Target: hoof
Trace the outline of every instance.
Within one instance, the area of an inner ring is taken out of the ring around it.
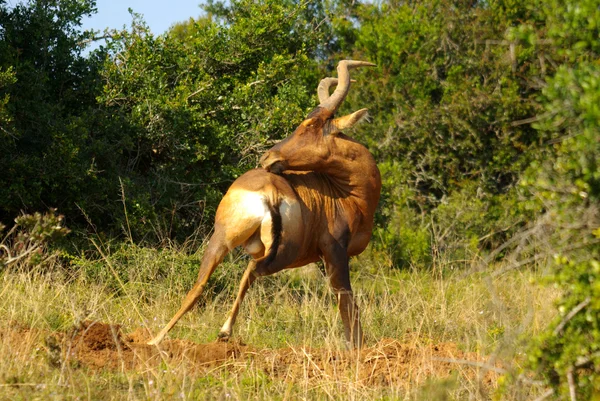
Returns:
[[[164,338],[164,335],[160,335],[160,334],[158,335],[146,343],[148,345],[157,345],[161,343]]]
[[[228,342],[230,338],[230,334],[224,332],[220,332],[218,335],[217,341],[220,342]]]

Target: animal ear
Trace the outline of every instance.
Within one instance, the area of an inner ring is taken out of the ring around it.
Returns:
[[[307,127],[315,124],[317,120],[317,118],[309,118],[305,120],[300,124],[303,126]]]
[[[337,133],[344,129],[353,127],[355,125],[368,117],[368,109],[361,109],[348,115],[334,119],[333,124],[336,130],[331,133]]]

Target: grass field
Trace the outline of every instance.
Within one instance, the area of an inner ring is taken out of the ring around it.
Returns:
[[[144,342],[171,318],[194,279],[201,250],[194,254],[172,249],[159,250],[126,244],[94,260],[82,258],[72,259],[67,267],[56,259],[34,268],[23,263],[0,274],[0,399],[140,399],[232,399],[423,399],[531,399],[545,391],[529,378],[520,376],[520,368],[526,360],[526,341],[543,328],[554,315],[553,301],[559,293],[538,283],[541,273],[527,270],[514,270],[493,278],[489,271],[471,273],[464,267],[453,269],[451,262],[442,269],[400,271],[381,267],[366,256],[352,261],[352,280],[359,303],[367,344],[361,352],[347,351],[335,299],[319,269],[313,265],[258,280],[248,293],[229,344],[216,342],[218,332],[232,304],[245,263],[242,257],[230,257],[218,268],[202,301],[177,324],[160,348],[146,346]]]

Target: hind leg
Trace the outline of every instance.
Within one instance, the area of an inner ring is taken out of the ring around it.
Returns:
[[[248,265],[241,280],[237,296],[229,316],[219,332],[218,336],[221,341],[226,341],[231,337],[233,326],[234,325],[242,302],[249,288],[258,276],[269,275],[273,273],[268,269],[274,269],[276,272],[288,266],[284,264],[278,264],[276,260],[269,263],[265,263],[261,260],[251,260]]]
[[[256,267],[256,262],[252,259],[247,267],[242,278],[236,299],[233,306],[231,313],[219,332],[218,337],[226,341],[232,335],[232,329],[238,314],[239,309],[247,291],[256,278],[254,271]]]
[[[225,341],[231,336],[233,327],[235,323],[242,302],[248,289],[258,276],[256,272],[257,265],[262,265],[268,255],[272,251],[273,241],[273,224],[271,215],[266,215],[261,223],[261,227],[244,244],[244,248],[253,258],[249,263],[240,282],[238,293],[230,314],[220,331],[218,337]]]
[[[199,273],[198,278],[192,289],[188,293],[183,301],[179,310],[164,328],[153,339],[148,342],[149,345],[156,345],[160,343],[166,335],[184,314],[190,310],[200,297],[207,282],[217,266],[223,259],[227,253],[228,249],[223,238],[222,232],[216,231],[211,238],[208,246],[203,256]]]
[[[250,261],[241,280],[237,296],[229,316],[219,332],[218,337],[224,341],[228,340],[232,333],[233,325],[234,325],[242,302],[248,289],[258,276],[273,274],[269,269],[277,271],[284,269],[287,265],[279,263],[275,260],[269,263],[264,263],[264,257],[263,260],[254,260]]]

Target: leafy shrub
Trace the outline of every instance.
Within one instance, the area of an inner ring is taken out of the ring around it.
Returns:
[[[108,44],[84,58],[81,51],[93,32],[81,32],[81,18],[94,12],[95,3],[91,1],[58,0],[50,2],[31,1],[12,7],[0,2],[0,109],[2,148],[0,155],[0,221],[9,222],[20,210],[34,211],[53,206],[66,216],[70,227],[90,229],[114,236],[124,233],[138,241],[184,239],[204,223],[209,223],[220,198],[231,182],[244,171],[255,166],[259,155],[271,141],[282,137],[300,121],[314,104],[317,79],[314,52],[321,35],[318,17],[306,11],[307,4],[293,1],[234,1],[224,5],[212,4],[204,17],[186,22],[183,27],[159,36],[152,35],[139,16],[135,16],[130,30],[113,32]],[[10,120],[10,130],[3,125]]]
[[[382,206],[377,217],[377,226],[373,234],[374,250],[385,259],[380,261],[386,266],[399,268],[428,266],[431,261],[431,241],[430,228],[424,214],[419,214],[415,211],[418,201],[414,191],[406,183],[407,166],[397,162],[379,164],[382,180]]]
[[[431,212],[433,236],[437,255],[441,262],[452,267],[462,266],[471,267],[473,263],[479,260],[479,256],[491,255],[496,259],[501,257],[503,253],[496,255],[495,250],[502,245],[524,224],[530,214],[523,207],[520,202],[521,196],[515,188],[503,194],[486,194],[475,182],[462,182],[463,187],[454,191],[448,196]]]
[[[355,12],[362,23],[356,30],[356,41],[346,50],[378,64],[378,71],[361,80],[346,102],[346,108],[372,107],[373,124],[358,127],[356,136],[369,145],[380,161],[401,161],[408,169],[405,178],[416,193],[424,198],[427,208],[435,207],[442,198],[472,183],[477,186],[480,193],[488,197],[508,191],[513,187],[539,145],[539,132],[527,124],[519,122],[536,114],[540,108],[535,99],[540,90],[529,81],[538,79],[541,66],[536,54],[521,52],[521,47],[516,48],[514,60],[510,58],[510,41],[505,38],[506,31],[516,22],[512,18],[526,17],[528,6],[525,2],[513,5],[524,14],[500,19],[502,1],[474,5],[470,2],[436,1],[396,2],[391,1],[378,4],[365,4]]]
[[[523,204],[516,183],[542,144],[546,134],[533,128],[527,121],[542,110],[537,98],[544,75],[553,72],[554,64],[548,61],[554,54],[554,50],[527,42],[525,35],[516,34],[512,27],[537,18],[529,2],[497,1],[481,3],[425,0],[407,3],[391,1],[374,4],[366,3],[349,9],[350,15],[361,22],[353,26],[334,19],[333,27],[344,32],[343,50],[355,58],[368,59],[379,66],[367,76],[358,76],[359,84],[350,93],[344,107],[346,111],[369,106],[374,117],[372,124],[359,126],[353,135],[369,147],[379,161],[384,176],[382,209],[375,238],[377,247],[397,266],[430,266],[438,262],[453,266],[452,261],[462,261],[468,266],[476,253],[490,251],[503,242],[532,216]]]
[[[81,18],[94,12],[94,1],[61,0],[20,2],[13,6],[0,1],[0,76],[0,140],[0,220],[8,224],[22,211],[30,213],[47,210],[48,206],[55,207],[65,216],[69,225],[77,210],[75,203],[87,197],[103,200],[103,193],[94,189],[87,177],[94,162],[98,137],[106,138],[98,128],[102,126],[100,114],[93,111],[98,84],[96,59],[86,60],[81,54],[83,45],[91,36],[91,32],[80,32]]]
[[[431,208],[429,201],[409,186],[406,176],[410,169],[398,162],[380,164],[383,182],[382,206],[378,219],[378,225],[374,233],[374,248],[384,256],[383,264],[400,268],[409,267],[427,268],[435,265],[447,267],[470,266],[480,253],[490,253],[510,238],[532,215],[526,208],[527,204],[522,202],[523,196],[516,188],[504,194],[491,195],[486,193],[474,182],[464,181],[447,196],[436,202],[437,207]],[[494,257],[501,257],[503,252]]]
[[[534,126],[550,141],[530,167],[521,184],[529,190],[542,213],[539,223],[545,225],[542,238],[549,245],[553,262],[548,281],[565,292],[557,304],[559,315],[530,351],[530,362],[555,390],[555,394],[564,399],[591,399],[600,392],[600,377],[597,370],[600,365],[600,286],[600,169],[600,67],[597,62],[600,52],[597,40],[600,30],[600,12],[596,1],[546,1],[538,10],[547,22],[547,27],[535,33],[540,36],[548,34],[563,62],[553,76],[549,77],[541,99],[546,109]]]
[[[600,143],[599,139],[600,125],[600,69],[597,65],[582,63],[574,68],[564,67],[559,70],[544,92],[547,99],[547,108],[553,118],[538,124],[539,129],[548,130],[554,135],[558,134],[560,139],[548,153],[547,158],[533,165],[523,184],[529,187],[541,202],[550,223],[548,240],[554,249],[554,262],[550,282],[563,288],[565,292],[558,304],[559,316],[544,335],[539,340],[538,347],[532,351],[531,360],[559,394],[567,395],[574,391],[585,399],[589,399],[593,392],[600,392],[600,377],[597,370],[600,363],[600,286],[600,211],[598,207],[600,199]]]
[[[28,269],[32,269],[42,263],[49,253],[48,246],[53,242],[63,237],[70,231],[62,225],[63,216],[57,215],[52,211],[44,214],[38,213],[31,215],[24,214],[15,219],[15,224],[9,232],[5,234],[2,232],[7,228],[0,223],[0,235],[4,235],[0,243],[0,269],[8,268],[13,265],[24,266]]]

